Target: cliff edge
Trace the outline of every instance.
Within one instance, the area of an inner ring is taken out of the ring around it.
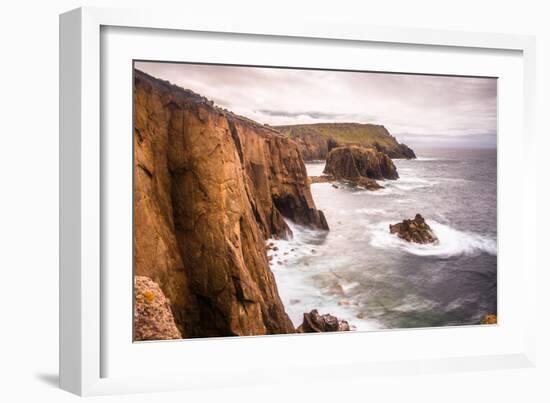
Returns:
[[[175,322],[183,337],[197,337],[293,333],[294,328],[283,307],[266,255],[265,240],[270,237],[288,237],[292,234],[282,217],[313,228],[328,229],[323,213],[316,208],[311,195],[304,163],[295,142],[274,130],[216,107],[206,98],[135,70],[134,103],[134,261],[135,275],[148,277],[158,284],[169,301]]]
[[[304,160],[323,160],[327,158],[328,154],[333,148],[346,145],[357,145],[369,148],[373,148],[388,155],[391,158],[401,158],[412,159],[416,158],[414,151],[404,144],[397,141],[384,126],[372,124],[348,123],[318,123],[314,124],[310,124],[279,126],[274,127],[290,138],[296,141],[303,155]]]

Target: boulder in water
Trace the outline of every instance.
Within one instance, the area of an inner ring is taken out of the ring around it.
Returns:
[[[308,313],[304,313],[303,322],[296,330],[299,333],[308,333],[327,332],[350,331],[350,326],[348,322],[344,320],[340,320],[335,316],[328,314],[320,315],[316,309],[315,309]]]
[[[357,177],[350,179],[337,178],[332,175],[324,175],[320,176],[310,176],[309,179],[310,183],[332,183],[332,187],[339,188],[339,186],[334,182],[346,183],[353,187],[358,186],[362,187],[368,190],[376,190],[384,188],[373,179],[366,177]]]
[[[398,237],[409,242],[414,242],[422,244],[427,244],[436,242],[438,240],[432,230],[420,214],[416,214],[415,219],[406,219],[399,223],[389,225],[390,234],[397,234]]]

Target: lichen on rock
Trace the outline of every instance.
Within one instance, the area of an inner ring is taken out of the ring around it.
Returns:
[[[135,276],[134,281],[134,297],[135,301],[134,308],[134,341],[155,340],[180,339],[181,334],[176,325],[172,314],[169,301],[164,295],[159,286],[149,278],[144,276]]]

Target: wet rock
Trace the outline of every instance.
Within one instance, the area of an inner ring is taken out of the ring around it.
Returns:
[[[304,313],[303,322],[296,330],[299,333],[333,332],[342,331],[350,331],[350,326],[348,322],[344,320],[340,320],[335,316],[328,314],[320,315],[316,309],[315,309],[308,313]]]
[[[330,183],[336,181],[336,179],[334,176],[330,175],[322,175],[320,176],[311,176],[309,177],[309,181],[311,184],[318,183]]]
[[[337,178],[332,175],[323,175],[321,176],[310,176],[309,179],[310,183],[332,183],[332,187],[339,188],[339,185],[336,183],[341,183],[346,184],[352,187],[360,186],[368,190],[376,190],[384,188],[373,179],[365,177],[356,177],[352,179],[342,178]]]
[[[364,177],[360,177],[362,178],[359,178],[353,182],[355,185],[363,187],[368,190],[374,190],[383,189],[384,187],[379,184],[376,180],[370,178]]]
[[[415,218],[411,220],[407,218],[400,223],[389,225],[390,234],[397,234],[398,237],[409,242],[414,242],[422,244],[429,244],[438,241],[432,230],[420,214],[416,214]]]

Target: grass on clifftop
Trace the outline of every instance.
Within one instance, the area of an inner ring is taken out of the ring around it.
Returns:
[[[396,146],[398,143],[385,127],[381,125],[352,123],[318,123],[316,124],[286,125],[287,126],[273,126],[278,130],[291,138],[295,138],[310,135],[321,135],[322,137],[335,139],[340,144],[357,144],[367,146],[371,145],[377,142],[381,145],[390,148]]]

